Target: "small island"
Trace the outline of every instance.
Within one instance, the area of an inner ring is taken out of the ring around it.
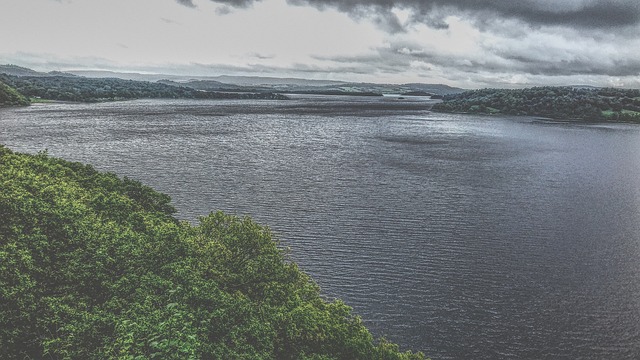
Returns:
[[[502,89],[483,89],[454,94],[444,95],[443,102],[433,105],[432,110],[442,112],[484,114],[498,114],[536,116],[560,120],[571,120],[593,122],[640,122],[640,90],[635,89],[602,88],[580,87],[536,87],[525,89],[512,90]]]

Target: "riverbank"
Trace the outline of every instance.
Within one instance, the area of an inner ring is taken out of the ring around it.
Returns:
[[[557,87],[541,87],[537,88],[512,90],[498,89],[486,89],[470,91],[458,94],[446,95],[441,103],[436,104],[432,107],[433,111],[449,113],[462,113],[496,115],[513,115],[538,116],[563,121],[577,121],[590,123],[607,122],[640,123],[640,90],[634,89],[589,88]]]

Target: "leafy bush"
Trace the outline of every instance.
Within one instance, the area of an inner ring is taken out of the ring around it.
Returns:
[[[318,286],[292,262],[274,240],[269,229],[250,220],[217,212],[201,218],[198,227],[176,220],[169,198],[135,181],[96,171],[90,166],[49,157],[45,152],[37,155],[17,154],[0,145],[0,347],[3,359],[266,359],[423,359],[423,354],[401,353],[397,346],[382,340],[376,343],[359,318],[341,301],[328,302],[320,297]]]

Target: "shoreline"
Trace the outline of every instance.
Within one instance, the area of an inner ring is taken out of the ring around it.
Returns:
[[[640,125],[640,122],[624,121],[620,121],[612,120],[614,121],[602,120],[593,120],[574,118],[576,119],[565,119],[546,117],[538,115],[520,115],[500,113],[492,113],[460,112],[448,111],[434,110],[433,108],[429,110],[434,113],[449,114],[469,115],[473,115],[491,117],[501,116],[504,117],[514,117],[527,118],[525,117],[533,118],[540,122],[548,122],[563,123],[592,125],[603,124],[631,124]]]

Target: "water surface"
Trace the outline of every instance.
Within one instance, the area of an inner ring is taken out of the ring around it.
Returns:
[[[382,335],[408,349],[422,350],[434,359],[489,359],[512,358],[565,359],[636,359],[640,354],[640,127],[629,124],[587,125],[545,122],[530,118],[509,118],[429,113],[426,99],[328,97],[318,96],[285,101],[217,101],[147,100],[98,104],[37,104],[28,108],[0,110],[0,142],[17,151],[33,153],[47,148],[51,155],[93,164],[97,168],[132,177],[172,196],[180,218],[192,220],[213,210],[250,215],[271,227],[291,250],[293,259],[321,285],[324,295],[344,299],[378,336]]]

